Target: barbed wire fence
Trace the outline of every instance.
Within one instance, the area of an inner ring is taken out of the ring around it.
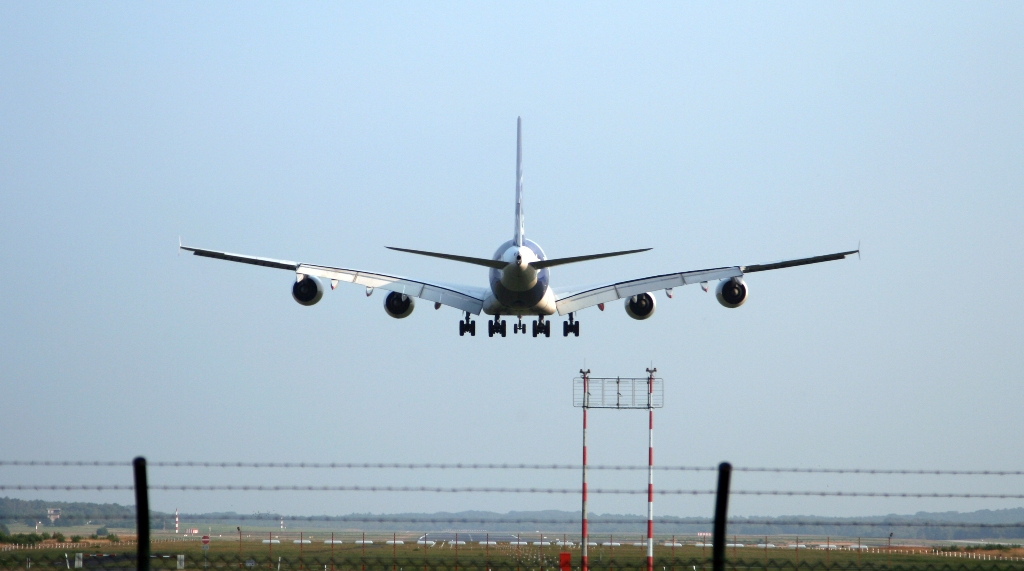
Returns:
[[[459,569],[542,571],[560,568],[543,549],[555,547],[565,553],[579,548],[581,518],[535,517],[442,517],[367,515],[327,516],[293,516],[278,514],[188,514],[187,522],[239,526],[238,552],[203,555],[204,567],[274,566],[280,571],[331,569],[352,570]],[[654,519],[661,548],[656,562],[665,569],[724,570],[727,549],[734,550],[730,561],[734,568],[855,570],[897,569],[972,570],[988,564],[992,569],[1024,569],[1024,562],[1016,552],[954,551],[938,547],[895,549],[878,543],[879,530],[926,530],[1010,539],[1024,539],[1024,521],[1000,523],[943,521],[896,518],[728,518],[724,508],[712,517],[660,517]],[[171,517],[148,510],[149,492],[301,492],[324,493],[580,495],[579,488],[537,487],[386,485],[149,484],[146,467],[230,469],[327,470],[378,469],[392,472],[489,470],[546,472],[581,470],[581,464],[427,463],[211,462],[194,461],[148,462],[138,457],[134,462],[104,461],[0,461],[0,467],[84,467],[133,468],[133,485],[104,483],[92,484],[2,483],[0,491],[55,491],[78,492],[129,491],[135,493],[135,509],[122,515],[122,520],[134,514],[137,540],[119,543],[134,548],[134,553],[78,554],[75,560],[43,552],[73,548],[75,543],[4,544],[0,559],[0,569],[31,567],[31,557],[24,553],[40,552],[35,562],[49,567],[115,569],[195,568],[199,562],[192,546],[183,560],[165,553],[153,553],[150,546],[162,543],[150,533],[151,520]],[[733,496],[778,497],[953,499],[1024,499],[1021,493],[846,490],[764,489],[731,490],[722,484],[722,472],[889,476],[986,477],[1009,478],[1024,476],[1024,471],[736,467],[662,466],[655,470],[667,472],[718,472],[720,485],[715,489],[659,489],[652,493],[661,496],[715,496],[717,507]],[[312,540],[300,536],[290,545],[275,543],[273,530],[261,543],[270,551],[298,548],[298,556],[288,551],[273,561],[242,553],[241,524],[287,522],[346,523],[344,539],[329,539],[330,555],[312,547]],[[647,569],[643,558],[614,555],[615,547],[625,554],[638,534],[612,531],[608,541],[590,544],[609,550],[607,561],[591,561],[590,568]],[[410,548],[422,551],[422,555],[398,554],[398,548],[407,549],[395,531],[390,542],[382,538],[386,529],[420,530]],[[742,558],[737,554],[739,535],[763,540],[764,557]],[[591,517],[590,527],[646,524],[644,517]],[[801,544],[798,536],[844,536],[845,540],[818,549]],[[562,541],[534,533],[513,533],[509,530],[540,525],[564,530]],[[61,515],[69,523],[111,519],[109,514],[82,511]],[[590,488],[589,494],[646,495],[650,490],[625,488]],[[649,470],[649,466],[591,465],[587,469],[624,472]],[[0,513],[0,519],[38,519],[51,516],[40,512]],[[829,552],[838,548],[856,554],[856,560],[830,559]],[[793,536],[784,547],[771,545],[768,536]],[[792,549],[793,557],[768,557],[769,549]],[[892,557],[931,555],[928,561],[892,561]],[[457,531],[468,524],[495,531],[495,539],[486,531]],[[848,539],[856,534],[876,538],[854,546]],[[393,549],[391,558],[378,551],[382,544]],[[700,556],[683,552],[700,545]],[[886,555],[886,561],[865,559],[872,555]],[[806,553],[823,551],[825,560]],[[356,540],[354,527],[366,530]]]

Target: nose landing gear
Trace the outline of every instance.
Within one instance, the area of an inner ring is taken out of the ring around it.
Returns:
[[[470,318],[470,313],[466,311],[465,319],[459,322],[459,335],[464,337],[464,334],[468,332],[471,336],[475,336],[475,321]]]
[[[488,333],[489,337],[493,337],[495,333],[499,333],[502,337],[506,336],[507,329],[505,320],[501,320],[497,314],[493,320],[488,320]]]
[[[526,325],[522,323],[522,316],[519,316],[518,323],[514,324],[513,329],[513,333],[520,333],[526,334]]]
[[[532,326],[532,333],[533,337],[537,337],[539,334],[543,334],[546,337],[550,337],[550,320],[544,320],[541,318],[537,318],[539,319],[533,321]]]
[[[563,337],[568,337],[571,331],[577,338],[579,336],[580,324],[579,322],[574,320],[574,314],[569,312],[567,321],[563,322]]]

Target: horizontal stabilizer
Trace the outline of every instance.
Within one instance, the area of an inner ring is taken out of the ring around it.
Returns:
[[[508,264],[499,260],[494,260],[479,258],[447,254],[423,251],[393,247],[386,247],[391,250],[445,259],[493,268],[499,270],[505,268]]]
[[[533,268],[539,269],[568,264],[610,257],[632,254],[651,250],[651,248],[638,249],[598,254],[572,257],[543,260],[530,263]]]

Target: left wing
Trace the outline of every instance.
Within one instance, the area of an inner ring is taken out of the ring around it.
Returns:
[[[181,250],[189,251],[198,256],[295,271],[298,278],[309,276],[324,278],[330,280],[332,289],[340,282],[346,282],[392,291],[446,305],[475,314],[479,314],[488,290],[484,288],[424,281],[364,271],[307,264],[284,260],[278,260],[189,247],[179,246]]]
[[[860,252],[857,250],[819,256],[756,265],[727,267],[667,274],[601,285],[556,291],[556,307],[560,316],[599,304],[654,291],[696,283],[740,277],[747,273],[771,270],[843,259],[850,255]]]

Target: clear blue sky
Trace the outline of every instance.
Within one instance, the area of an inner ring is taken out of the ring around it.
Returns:
[[[172,460],[579,462],[580,414],[571,407],[571,379],[584,363],[598,375],[637,375],[653,362],[667,382],[667,405],[657,416],[656,459],[661,464],[978,469],[1021,469],[1024,344],[1021,295],[1024,198],[1024,8],[1020,3],[576,4],[345,4],[9,2],[0,5],[0,428],[5,459]],[[653,246],[649,253],[552,270],[557,286],[833,252],[864,245],[864,259],[752,275],[748,304],[729,311],[695,287],[679,289],[648,322],[631,321],[618,303],[580,313],[581,338],[458,338],[458,311],[421,304],[409,319],[393,321],[361,287],[343,286],[310,309],[291,301],[289,272],[176,255],[177,242],[228,251],[482,285],[484,270],[384,250],[390,245],[486,257],[512,233],[516,116],[524,119],[526,233],[554,257]],[[162,493],[151,498],[154,509],[323,512],[577,507],[574,497]],[[576,486],[578,474],[257,472],[163,469],[150,475],[154,483],[351,483]],[[875,478],[737,475],[734,488],[992,492],[1021,490],[1019,478]],[[739,498],[734,513],[843,515],[1014,507],[1021,501],[966,501]],[[647,458],[644,414],[596,412],[590,457],[594,463],[643,464]],[[6,483],[131,483],[128,470],[0,470]],[[664,498],[658,514],[711,515],[712,499]],[[712,488],[713,474],[657,475],[659,488]],[[642,513],[643,497],[600,497],[594,511]],[[19,496],[131,502],[131,494],[24,493]],[[643,486],[644,475],[597,474],[593,486]]]

